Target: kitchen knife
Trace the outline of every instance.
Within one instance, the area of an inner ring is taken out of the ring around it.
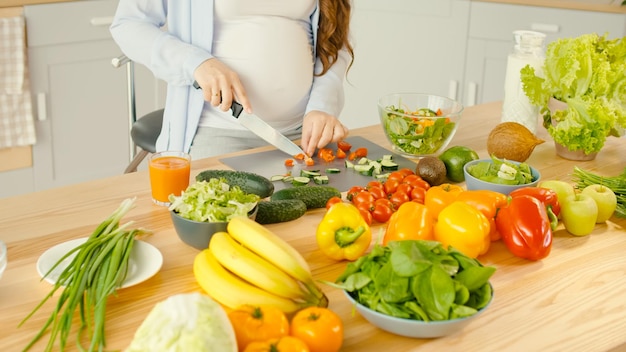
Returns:
[[[296,144],[256,115],[246,113],[240,103],[233,101],[230,108],[233,116],[238,119],[239,123],[275,147],[291,156],[301,154],[308,158],[308,155]],[[200,89],[200,87],[195,80],[193,85],[196,89]]]

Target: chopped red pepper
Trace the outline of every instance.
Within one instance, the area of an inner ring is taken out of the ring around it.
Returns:
[[[286,159],[284,163],[284,165],[288,167],[292,167],[294,164],[294,160],[292,159]]]
[[[551,250],[552,242],[552,231],[549,218],[547,213],[546,206],[536,198],[529,195],[520,195],[510,198],[509,204],[499,210],[496,217],[496,225],[499,232],[504,243],[512,254],[519,257],[531,260],[539,260],[548,256]]]

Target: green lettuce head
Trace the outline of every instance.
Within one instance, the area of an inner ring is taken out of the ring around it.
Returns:
[[[520,72],[524,91],[531,103],[540,106],[544,119],[544,126],[555,141],[573,150],[582,150],[587,154],[600,151],[608,136],[623,136],[626,128],[626,38],[609,40],[606,35],[586,34],[579,37],[558,39],[547,46],[546,56],[543,67],[543,75],[539,76],[531,66],[524,67]],[[551,112],[547,105],[551,98],[567,103],[568,109]]]

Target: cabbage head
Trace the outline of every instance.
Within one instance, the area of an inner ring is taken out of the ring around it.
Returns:
[[[222,307],[208,296],[198,293],[187,293],[174,295],[161,302],[157,303],[137,330],[131,343],[125,352],[143,352],[147,351],[180,352],[200,351],[207,352],[237,352],[237,345],[234,331],[226,313]]]

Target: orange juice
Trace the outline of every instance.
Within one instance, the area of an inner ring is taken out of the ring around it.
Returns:
[[[157,204],[162,205],[170,205],[169,196],[172,194],[178,197],[188,187],[190,175],[190,158],[188,154],[180,152],[162,152],[151,155],[149,162],[149,170],[153,201]]]

